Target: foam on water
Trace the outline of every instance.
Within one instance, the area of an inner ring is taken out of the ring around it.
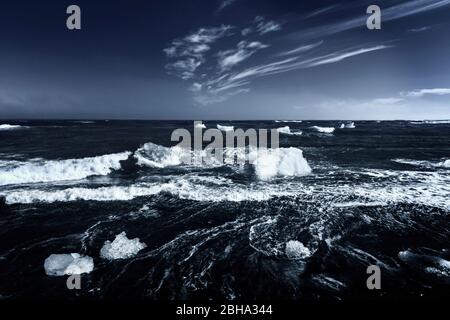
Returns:
[[[132,257],[147,246],[146,244],[139,241],[140,238],[128,239],[125,232],[121,232],[123,233],[118,234],[112,242],[108,240],[104,244],[100,251],[100,257],[108,260],[127,259]]]
[[[52,276],[59,276],[79,274],[88,273],[92,272],[94,268],[94,263],[92,258],[87,256],[83,256],[77,253],[72,253],[70,254],[52,254],[45,260],[44,264],[44,268],[47,275]]]
[[[0,185],[19,184],[59,181],[78,180],[97,175],[107,175],[113,171],[121,168],[120,162],[127,159],[132,154],[129,152],[121,152],[123,153],[112,154],[86,158],[77,159],[55,160],[46,160],[23,162],[18,166],[16,162],[13,167],[4,167],[0,168]]]
[[[399,252],[398,255],[399,259],[409,267],[413,269],[424,276],[429,277],[433,280],[440,283],[445,283],[450,284],[450,261],[444,259],[438,256],[430,254],[424,254],[420,252],[416,252],[415,250],[408,249],[408,250]]]
[[[148,196],[160,193],[165,186],[156,184],[151,186],[134,185],[128,186],[115,186],[95,188],[88,188],[78,187],[51,191],[35,189],[31,190],[26,190],[7,192],[5,195],[7,204],[20,203],[26,204],[42,202],[44,203],[65,202],[69,202],[82,200],[87,201],[122,201],[131,200],[137,197],[144,196]]]
[[[137,160],[138,165],[151,167],[162,168],[181,165],[189,159],[190,159],[190,152],[183,148],[178,146],[172,147],[167,147],[161,146],[150,142],[145,144],[134,153],[134,156]]]
[[[450,124],[450,120],[424,120],[422,121],[412,121],[409,123],[414,124],[424,124],[433,125],[446,124]]]
[[[124,201],[131,200],[138,197],[151,196],[164,192],[171,194],[180,198],[194,201],[217,202],[227,201],[231,202],[252,201],[266,201],[274,197],[293,195],[298,191],[289,190],[284,187],[276,185],[269,185],[256,183],[248,186],[243,186],[211,177],[210,178],[204,177],[192,177],[188,178],[178,178],[173,181],[165,183],[145,183],[128,186],[115,186],[95,188],[71,188],[52,191],[35,189],[31,190],[10,191],[4,192],[7,204],[21,203],[25,204],[42,202],[43,203],[66,202],[83,200],[88,201]]]
[[[444,166],[444,162],[435,162],[426,160],[422,160],[402,159],[392,159],[393,162],[415,166],[430,168],[436,167],[440,167]]]
[[[277,183],[277,179],[272,181],[274,174],[278,174],[278,168],[267,163],[278,163],[279,158],[269,153],[270,161],[264,161],[256,172],[260,175],[260,180],[249,184],[235,183],[231,180],[222,177],[189,175],[181,177],[175,176],[165,183],[143,183],[126,186],[111,186],[95,188],[73,188],[53,190],[29,189],[3,191],[7,204],[43,202],[50,203],[82,200],[91,201],[123,201],[145,196],[152,196],[164,192],[183,199],[204,202],[218,202],[265,201],[279,197],[308,197],[313,196],[318,199],[332,199],[332,207],[341,208],[363,206],[384,206],[399,203],[406,203],[424,205],[450,210],[450,178],[445,173],[412,171],[373,170],[366,173],[372,181],[358,183],[340,182],[336,185],[328,182],[320,183],[321,179],[318,173],[314,178],[318,183],[314,185],[305,185],[300,181],[290,179],[282,184]],[[357,177],[363,172],[358,171],[351,173]],[[279,167],[284,169],[284,164]]]

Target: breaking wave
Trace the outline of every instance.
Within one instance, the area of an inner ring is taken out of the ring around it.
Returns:
[[[445,124],[450,124],[450,120],[424,120],[422,121],[412,121],[409,123],[414,124],[428,124],[432,125]]]
[[[44,203],[65,202],[69,202],[82,200],[87,201],[128,201],[138,197],[151,196],[165,192],[183,199],[203,202],[218,202],[227,201],[231,202],[254,201],[266,201],[274,197],[283,196],[294,195],[293,191],[285,190],[281,187],[256,184],[244,187],[222,179],[209,178],[197,179],[200,177],[195,177],[191,179],[177,179],[173,181],[165,183],[153,183],[137,184],[129,186],[113,186],[94,188],[79,187],[53,191],[36,189],[30,190],[11,191],[4,194],[7,204],[12,204],[19,203],[26,204],[42,202]]]
[[[301,135],[303,134],[302,131],[291,131],[290,127],[289,126],[285,126],[285,127],[278,128],[277,131],[282,134],[291,135]]]
[[[0,126],[0,131],[5,131],[21,129],[27,128],[29,127],[18,125],[2,124]]]
[[[205,150],[196,151],[188,150],[179,146],[171,147],[165,147],[151,143],[146,143],[144,146],[138,149],[134,156],[137,160],[138,165],[159,168],[183,165],[195,165],[194,158],[197,157],[203,158],[207,165],[212,166],[232,165],[236,162],[241,164],[247,161],[254,166],[257,177],[262,180],[267,180],[279,176],[305,176],[312,172],[311,168],[303,156],[302,150],[293,147],[289,148],[266,149],[262,148],[224,148],[225,159],[222,161],[209,153]],[[201,160],[197,166],[205,167]]]
[[[129,152],[124,152],[120,153],[77,159],[55,160],[46,160],[23,162],[14,162],[9,166],[2,166],[0,169],[0,185],[18,184],[44,182],[61,181],[78,180],[97,175],[106,175],[121,168],[120,162],[125,160],[132,154]]]
[[[450,160],[445,160],[440,162],[436,162],[424,160],[401,159],[394,159],[391,161],[398,163],[428,168],[437,168],[442,167],[446,168],[450,167]]]

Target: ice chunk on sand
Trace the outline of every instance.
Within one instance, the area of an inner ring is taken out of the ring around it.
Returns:
[[[44,268],[47,275],[52,276],[59,276],[89,273],[93,270],[94,266],[93,259],[88,256],[82,256],[77,253],[72,253],[70,254],[52,254],[45,260],[44,264]]]
[[[285,252],[288,258],[291,259],[302,259],[307,258],[311,255],[311,251],[305,246],[304,246],[302,242],[294,240],[293,240],[286,242]]]
[[[114,241],[106,241],[100,251],[100,256],[104,259],[111,260],[122,259],[126,259],[135,256],[138,252],[146,247],[146,244],[139,241],[139,238],[132,239],[128,239],[125,232],[123,232],[115,236]]]

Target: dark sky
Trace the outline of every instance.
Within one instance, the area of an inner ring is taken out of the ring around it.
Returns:
[[[450,119],[450,0],[343,1],[255,0],[205,0],[49,1],[17,0],[2,4],[0,12],[0,118],[157,119]],[[73,3],[81,7],[82,30],[71,31],[66,28],[66,8]],[[366,26],[366,8],[374,3],[381,7],[382,30],[368,30]]]

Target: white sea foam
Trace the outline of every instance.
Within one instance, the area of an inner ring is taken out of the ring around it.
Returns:
[[[435,162],[426,160],[422,160],[402,159],[392,159],[393,163],[394,162],[416,166],[428,168],[449,167],[450,167],[450,160],[440,161],[442,162]]]
[[[59,276],[89,273],[94,269],[94,263],[92,258],[87,256],[82,256],[77,253],[72,253],[70,254],[52,254],[45,260],[44,264],[44,268],[47,275],[52,276]]]
[[[170,182],[164,183],[149,183],[137,184],[129,186],[115,186],[95,188],[71,188],[52,191],[35,189],[29,190],[10,191],[4,192],[7,204],[12,204],[19,203],[26,204],[43,202],[43,203],[66,202],[83,200],[88,201],[127,201],[139,197],[156,195],[162,192],[168,193],[183,199],[196,201],[215,202],[228,201],[232,202],[251,201],[266,201],[274,197],[293,195],[299,190],[287,190],[284,186],[275,185],[271,186],[269,185],[256,183],[248,186],[243,186],[235,184],[230,180],[211,177],[193,177],[183,178],[179,177]]]
[[[121,153],[78,159],[54,160],[47,160],[23,162],[19,165],[11,168],[0,168],[0,185],[18,184],[44,182],[78,180],[97,175],[106,175],[121,168],[120,161],[126,160],[130,156],[131,152],[123,152]]]
[[[302,123],[302,120],[275,120],[276,123]]]
[[[421,121],[412,121],[409,123],[414,124],[450,124],[450,120],[425,120]]]
[[[319,132],[324,133],[332,133],[336,130],[335,129],[334,127],[326,127],[312,126],[311,128]]]
[[[218,129],[225,132],[232,131],[234,130],[234,126],[224,126],[217,124],[217,129]]]
[[[303,259],[307,258],[311,256],[311,251],[305,246],[304,246],[302,242],[294,240],[293,240],[286,242],[285,252],[288,258],[294,260],[299,259]]]
[[[300,131],[291,131],[290,127],[289,126],[285,126],[285,127],[278,128],[277,131],[282,134],[291,135],[302,135],[302,132]]]
[[[187,149],[177,146],[171,147],[167,147],[161,146],[150,142],[145,144],[135,152],[134,156],[137,160],[138,165],[151,167],[162,168],[180,165],[191,159],[190,158],[190,153]]]
[[[26,126],[16,125],[5,124],[1,124],[0,127],[0,131],[5,131],[21,129],[27,128]]]
[[[108,240],[104,244],[100,251],[100,257],[108,260],[127,259],[132,257],[136,255],[140,251],[146,247],[146,244],[139,241],[140,238],[128,239],[125,232],[121,232],[123,233],[118,234],[112,242]]]
[[[50,203],[59,202],[68,202],[81,200],[90,201],[122,201],[131,200],[137,197],[154,195],[159,193],[164,185],[158,185],[157,184],[150,186],[133,185],[131,186],[117,186],[94,188],[86,188],[80,187],[51,191],[35,189],[33,190],[29,190],[13,191],[5,194],[7,204],[22,203],[26,204],[40,202]]]
[[[256,175],[262,180],[267,180],[277,176],[302,176],[309,175],[312,171],[309,165],[303,156],[302,150],[290,147],[292,148],[265,149],[267,150],[259,149],[256,160],[254,163]]]

